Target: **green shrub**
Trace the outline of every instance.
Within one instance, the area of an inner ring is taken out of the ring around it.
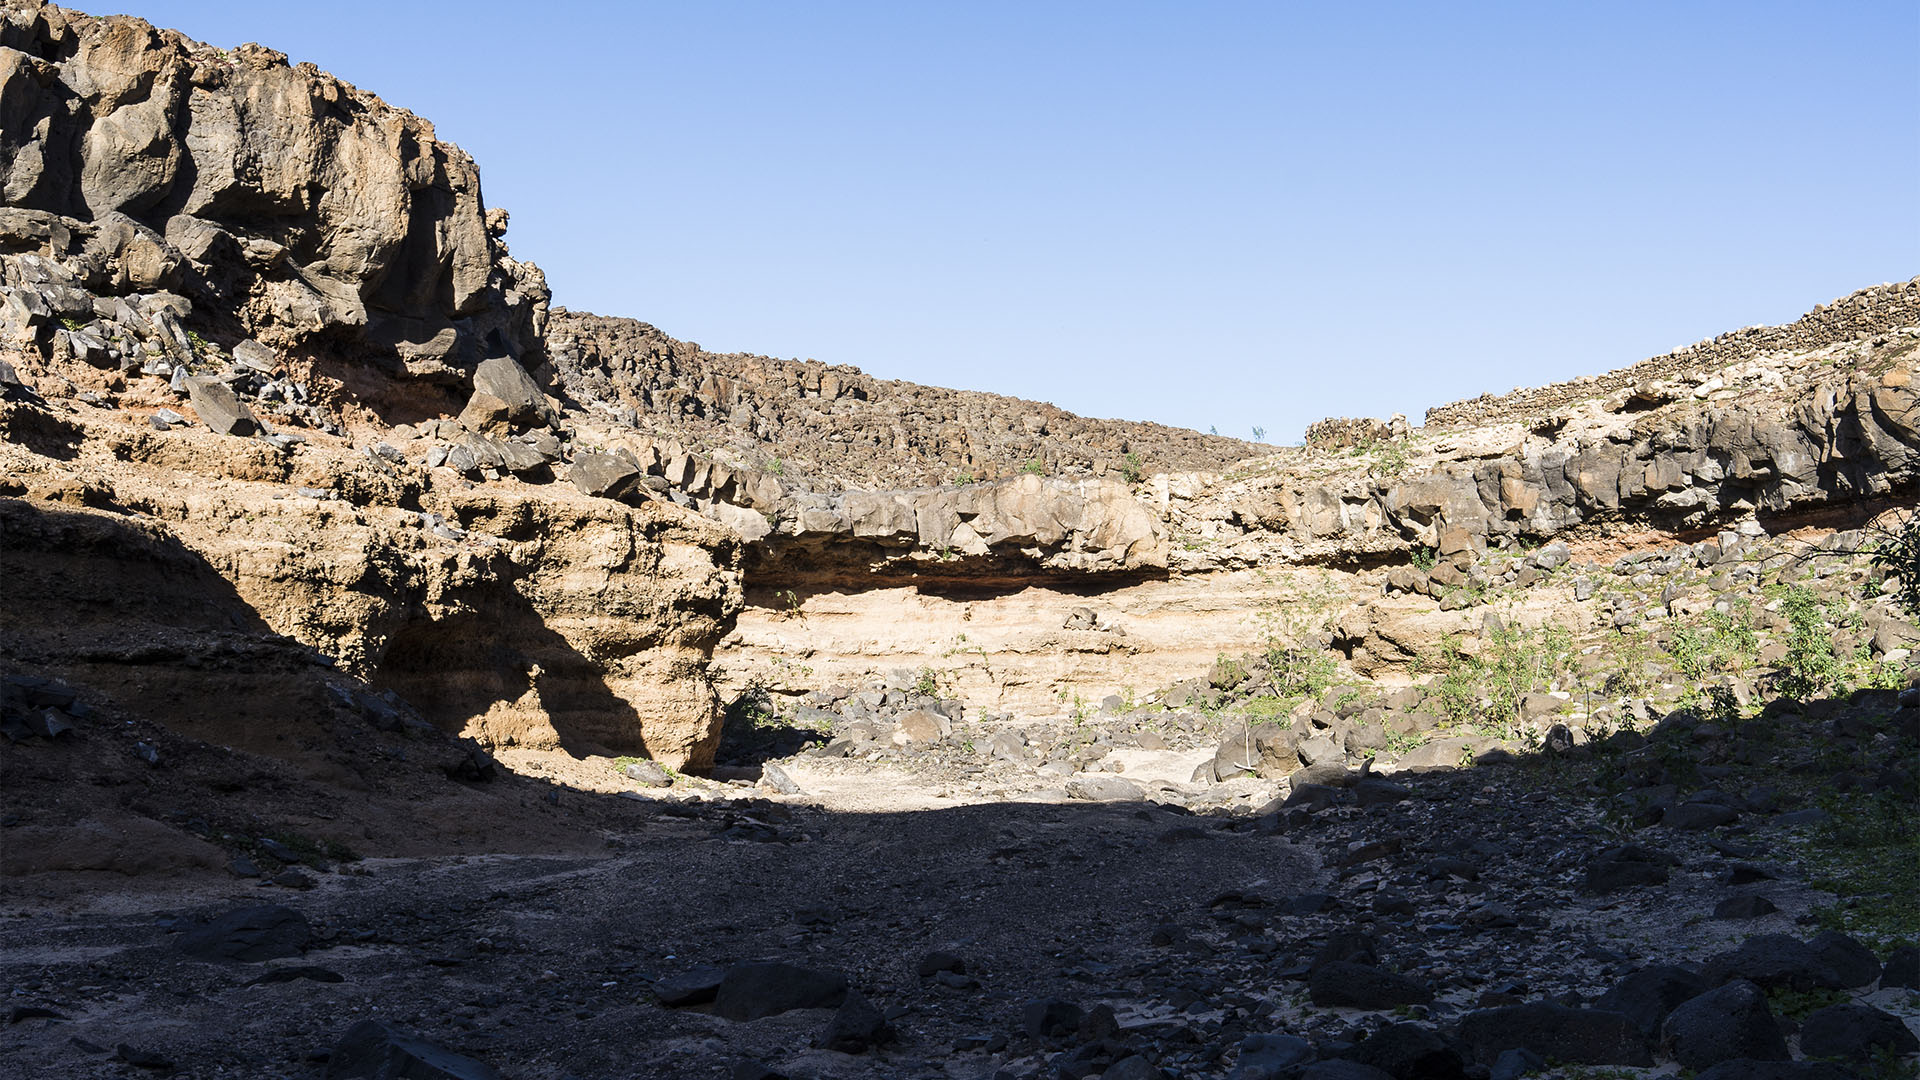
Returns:
[[[1789,586],[1780,590],[1781,613],[1788,621],[1787,653],[1776,672],[1777,686],[1781,693],[1797,699],[1812,698],[1830,689],[1838,680],[1840,667],[1826,623],[1824,607],[1815,595],[1803,586]]]

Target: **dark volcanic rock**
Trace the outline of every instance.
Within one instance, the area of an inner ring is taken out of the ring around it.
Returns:
[[[1311,1043],[1298,1037],[1282,1034],[1248,1036],[1240,1045],[1238,1062],[1229,1076],[1231,1080],[1280,1080],[1305,1063],[1313,1061],[1316,1055]]]
[[[1523,1048],[1550,1059],[1579,1064],[1649,1066],[1653,1063],[1646,1039],[1632,1019],[1623,1014],[1591,1009],[1577,1009],[1547,1001],[1477,1011],[1466,1015],[1461,1022],[1460,1037],[1477,1063],[1491,1065],[1506,1049]]]
[[[1883,1051],[1902,1055],[1920,1051],[1920,1042],[1900,1019],[1872,1006],[1852,1003],[1831,1006],[1812,1013],[1803,1022],[1800,1034],[1801,1052],[1809,1058],[1838,1058],[1850,1061],[1866,1061]]]
[[[1022,1027],[1028,1036],[1036,1039],[1058,1037],[1070,1034],[1076,1031],[1085,1017],[1085,1013],[1078,1005],[1059,999],[1041,999],[1027,1002],[1022,1008]]]
[[[500,1080],[500,1074],[484,1062],[458,1054],[421,1039],[404,1035],[377,1021],[365,1020],[352,1026],[332,1048],[324,1075],[327,1080]]]
[[[703,965],[685,972],[661,978],[654,983],[653,990],[661,1004],[672,1007],[678,1007],[714,1001],[726,971],[716,966]]]
[[[1817,959],[1833,970],[1845,988],[1866,987],[1882,977],[1881,965],[1870,949],[1855,939],[1836,931],[1827,931],[1815,936],[1807,945]]]
[[[298,912],[280,905],[261,905],[234,909],[219,916],[206,925],[186,932],[178,942],[178,948],[190,956],[207,960],[263,961],[301,955],[312,937],[310,923]]]
[[[755,1020],[797,1009],[812,1008],[837,1008],[847,999],[848,981],[843,974],[804,968],[782,963],[748,963],[728,968],[716,991],[714,1013],[729,1019],[739,1021]]]
[[[815,1044],[822,1048],[847,1053],[860,1053],[893,1040],[894,1033],[881,1011],[856,991],[848,991],[843,1002],[825,1028],[816,1036]]]
[[[1463,1076],[1464,1063],[1458,1053],[1436,1032],[1415,1023],[1396,1023],[1385,1026],[1361,1042],[1351,1053],[1352,1060],[1376,1069],[1396,1078],[1417,1077],[1427,1080],[1450,1080]]]
[[[567,476],[584,494],[620,500],[637,487],[643,475],[634,464],[616,455],[583,451],[576,453]]]
[[[967,974],[967,967],[963,958],[954,953],[936,950],[925,955],[917,965],[916,972],[921,978],[930,978],[942,972],[949,972],[961,975]]]
[[[1668,864],[1639,848],[1624,848],[1605,852],[1590,863],[1583,884],[1584,891],[1595,894],[1605,894],[1636,886],[1665,884],[1669,878]]]
[[[1789,1056],[1786,1042],[1769,1008],[1763,991],[1753,983],[1739,979],[1680,1004],[1662,1025],[1661,1046],[1685,1068],[1699,1070],[1733,1059],[1786,1060]]]
[[[228,435],[251,436],[259,430],[258,422],[249,408],[227,384],[216,379],[206,378],[188,378],[186,384],[191,402],[203,422],[216,433]]]
[[[1520,1080],[1525,1077],[1545,1070],[1550,1064],[1538,1054],[1523,1048],[1515,1048],[1502,1053],[1492,1066],[1488,1080]]]
[[[1882,972],[1881,983],[1883,987],[1900,987],[1920,990],[1920,948],[1907,946],[1895,950],[1889,955]]]
[[[1417,980],[1373,966],[1345,961],[1334,961],[1315,968],[1309,975],[1309,992],[1313,1004],[1320,1006],[1347,1006],[1365,1009],[1384,1009],[1402,1005],[1425,1004],[1434,1001],[1434,990]]]
[[[1629,974],[1595,1002],[1595,1008],[1625,1014],[1650,1038],[1657,1036],[1661,1024],[1678,1005],[1707,991],[1711,987],[1703,978],[1682,968],[1669,965],[1658,965]]]
[[[1807,944],[1789,935],[1767,934],[1750,938],[1734,949],[1714,956],[1707,963],[1705,973],[1709,982],[1717,984],[1744,978],[1764,988],[1785,987],[1800,991],[1845,988],[1844,980],[1820,953]]]

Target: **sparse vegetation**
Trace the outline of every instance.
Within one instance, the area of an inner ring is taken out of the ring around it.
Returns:
[[[1909,511],[1895,524],[1881,527],[1867,545],[1872,564],[1888,575],[1898,578],[1899,586],[1895,594],[1901,607],[1908,612],[1920,614],[1920,512]]]
[[[911,688],[912,692],[926,697],[939,697],[941,691],[938,673],[930,665],[921,668],[915,681]]]
[[[1776,673],[1776,686],[1780,693],[1795,698],[1806,699],[1833,688],[1841,674],[1831,635],[1827,629],[1824,606],[1810,589],[1803,586],[1787,586],[1776,589],[1782,615],[1788,620],[1787,652]]]
[[[1452,723],[1466,727],[1477,721],[1490,734],[1508,738],[1521,735],[1521,700],[1529,693],[1550,689],[1560,675],[1572,668],[1572,633],[1564,628],[1549,626],[1534,630],[1502,625],[1483,635],[1484,651],[1478,655],[1467,654],[1456,637],[1443,642],[1443,673],[1435,685],[1443,710]]]
[[[1137,484],[1142,480],[1144,475],[1142,459],[1138,453],[1130,451],[1122,458],[1121,474],[1128,484]]]

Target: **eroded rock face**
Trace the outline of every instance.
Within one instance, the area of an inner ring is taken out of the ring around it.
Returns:
[[[579,494],[569,485],[451,488],[323,441],[286,454],[263,442],[203,432],[142,430],[108,416],[60,424],[72,447],[54,459],[32,452],[33,426],[48,419],[33,405],[0,403],[0,470],[21,509],[4,520],[12,582],[0,606],[17,643],[96,633],[127,645],[164,642],[214,596],[236,615],[211,615],[216,626],[237,618],[316,649],[352,674],[397,691],[434,725],[490,743],[646,755],[680,768],[704,768],[718,743],[720,712],[705,666],[739,606],[738,541],[718,524],[666,503],[632,506]],[[88,543],[89,529],[140,531],[138,545]],[[26,509],[50,501],[62,509],[52,517]],[[76,579],[100,584],[102,591],[75,589]]]
[[[954,576],[958,571],[941,569],[951,561],[978,572],[984,559],[995,573],[1008,566],[1040,576],[1063,573],[1085,575],[1163,570],[1167,564],[1166,535],[1153,513],[1136,498],[1130,486],[1108,479],[1022,475],[1003,481],[946,488],[899,491],[850,491],[834,495],[794,492],[779,510],[779,524],[759,543],[756,558],[771,569],[791,546],[821,552],[836,550],[840,559],[862,560],[869,573],[898,565],[922,577]]]
[[[513,262],[490,228],[475,165],[460,149],[436,140],[431,123],[258,44],[220,50],[127,16],[96,17],[19,0],[0,15],[0,188],[0,244],[9,249],[84,254],[87,287],[105,293],[173,289],[238,319],[250,335],[280,346],[328,333],[399,356],[411,374],[455,381],[486,356],[536,356],[548,292],[536,267]]]
[[[1912,384],[1920,343],[1912,327],[1883,326],[1866,337],[1823,349],[1679,378],[1643,407],[1595,382],[1587,396],[1530,392],[1560,404],[1557,411],[1531,420],[1422,429],[1410,440],[1362,453],[1285,452],[1238,479],[1201,475],[1155,478],[1174,534],[1199,540],[1175,567],[1195,571],[1268,562],[1397,555],[1421,546],[1449,556],[1449,545],[1548,539],[1575,527],[1620,525],[1678,531],[1886,496],[1910,483],[1920,459],[1920,417]],[[1885,318],[1920,317],[1920,279],[1886,289]]]

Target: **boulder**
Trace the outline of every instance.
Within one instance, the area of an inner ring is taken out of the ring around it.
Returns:
[[[1596,1008],[1627,1015],[1649,1039],[1657,1035],[1664,1020],[1678,1005],[1707,991],[1710,987],[1702,977],[1684,968],[1670,965],[1656,965],[1630,974],[1618,982],[1594,1003]]]
[[[406,1035],[378,1021],[363,1020],[348,1029],[329,1051],[324,1077],[329,1080],[500,1080],[500,1074],[486,1063],[459,1054],[422,1039]]]
[[[1660,1040],[1663,1049],[1685,1068],[1699,1070],[1733,1059],[1787,1060],[1789,1056],[1785,1039],[1769,1009],[1764,992],[1752,982],[1735,980],[1680,1004],[1662,1024]]]
[[[662,1005],[676,1007],[707,1003],[714,1000],[725,975],[725,969],[709,965],[702,965],[686,971],[661,978],[653,983],[653,992]]]
[[[1899,1056],[1920,1052],[1920,1041],[1900,1018],[1875,1007],[1858,1003],[1843,1003],[1823,1008],[1807,1016],[1800,1027],[1800,1051],[1809,1058],[1835,1058],[1855,1062],[1869,1061],[1880,1055]]]
[[[1385,1025],[1360,1042],[1350,1053],[1353,1060],[1394,1077],[1419,1077],[1434,1080],[1455,1080],[1464,1076],[1464,1063],[1458,1052],[1436,1032],[1419,1024],[1402,1022]]]
[[[1764,934],[1749,938],[1733,950],[1715,955],[1708,960],[1705,969],[1706,978],[1715,985],[1739,979],[1750,981],[1763,988],[1781,987],[1803,992],[1815,989],[1844,989],[1847,983],[1820,952],[1790,935]]]
[[[1653,1062],[1647,1040],[1633,1020],[1623,1014],[1594,1009],[1579,1009],[1549,1001],[1469,1012],[1461,1021],[1460,1038],[1476,1062],[1491,1066],[1506,1050],[1522,1048],[1551,1060],[1577,1064],[1600,1065],[1651,1066]]]
[[[219,434],[245,437],[259,433],[259,425],[250,409],[227,384],[217,379],[193,377],[185,381],[191,403],[201,420],[213,431]]]
[[[894,1033],[881,1011],[856,991],[848,991],[844,1000],[826,1026],[815,1038],[815,1045],[824,1049],[853,1054],[893,1041]]]
[[[612,499],[621,499],[635,491],[643,474],[626,459],[617,455],[592,452],[576,453],[568,472],[568,477],[578,489],[587,495]]]
[[[838,1008],[848,995],[848,981],[842,973],[804,968],[783,963],[746,963],[728,968],[716,991],[714,1013],[734,1021],[755,1020],[797,1009],[814,1008]]]
[[[1313,1045],[1305,1039],[1285,1034],[1250,1035],[1240,1042],[1237,1064],[1228,1075],[1229,1080],[1278,1080],[1295,1075],[1296,1071],[1317,1057]]]

